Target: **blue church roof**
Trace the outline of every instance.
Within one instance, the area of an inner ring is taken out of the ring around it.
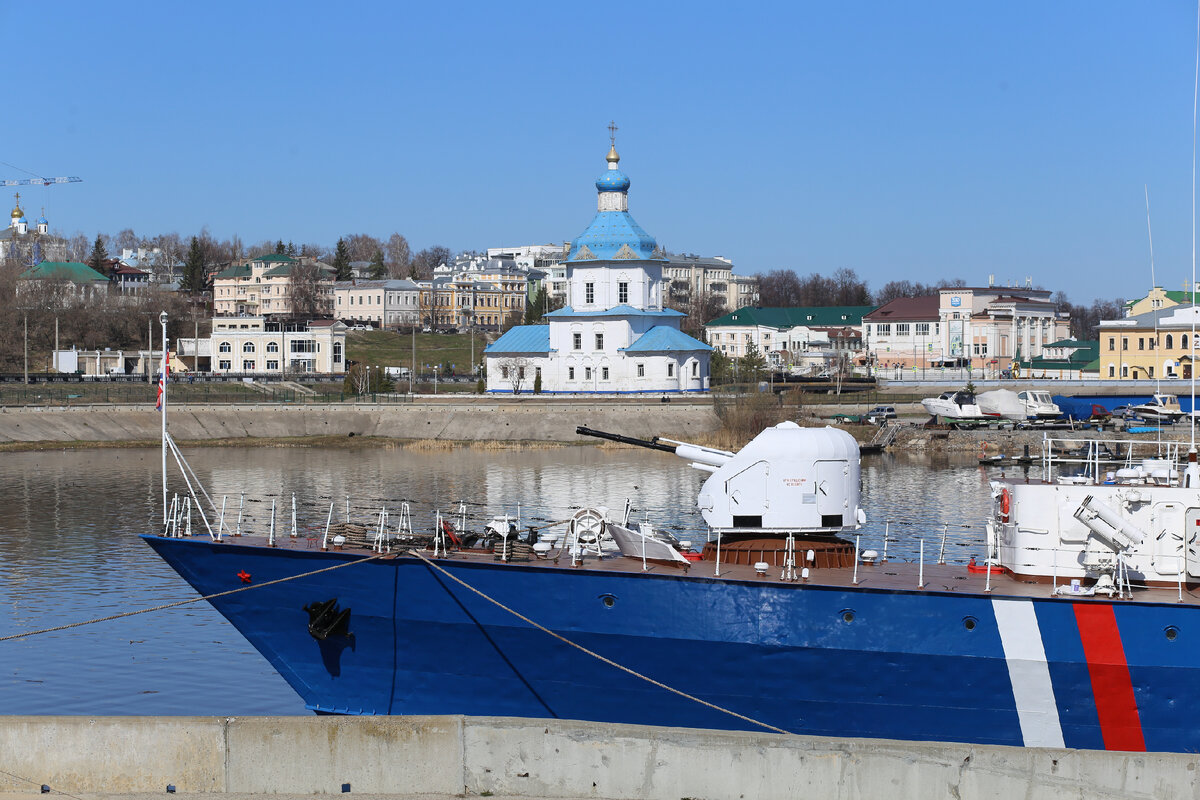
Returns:
[[[626,192],[630,185],[630,180],[623,172],[618,169],[606,170],[604,174],[596,180],[595,185],[599,192],[611,191]]]
[[[645,352],[686,351],[711,351],[712,347],[674,328],[666,326],[655,326],[641,336],[638,340],[628,347],[623,349],[626,353]]]
[[[568,262],[608,261],[615,260],[649,260],[666,261],[665,256],[658,249],[655,239],[642,228],[627,211],[608,210],[598,212],[586,230],[571,242],[567,258]],[[627,195],[631,180],[615,166],[619,158],[613,148],[608,158],[611,168],[605,171],[596,181],[595,185],[601,195],[612,193]],[[627,209],[627,201],[618,205]]]
[[[547,354],[550,350],[549,325],[528,325],[526,326],[514,326],[486,348],[484,352],[488,354],[511,353],[532,353]]]
[[[568,306],[545,313],[543,317],[612,317],[631,316],[654,317],[683,317],[687,315],[674,309],[666,309],[656,310],[635,308],[629,305],[620,305],[609,309],[593,311],[577,311]]]

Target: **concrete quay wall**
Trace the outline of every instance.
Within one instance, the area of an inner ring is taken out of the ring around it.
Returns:
[[[633,798],[663,800],[686,798],[890,798],[1021,798],[1053,800],[1069,797],[1175,800],[1200,796],[1196,755],[1121,753],[722,732],[566,721],[447,716],[349,718],[326,717],[174,718],[0,717],[0,794],[28,794],[43,783],[64,794],[161,792],[171,783],[182,793],[275,794],[339,794],[344,783],[356,794],[465,796],[508,795],[530,798]]]
[[[482,402],[466,400],[392,404],[302,405],[177,405],[169,408],[169,429],[176,440],[207,440],[255,437],[280,438],[328,436],[368,436],[400,439],[464,441],[581,441],[574,431],[578,424],[644,438],[662,434],[680,436],[717,430],[719,422],[709,403],[597,402],[572,403],[528,401],[506,402]],[[152,407],[107,405],[54,407],[0,407],[0,442],[97,442],[156,441],[160,436],[161,417]]]

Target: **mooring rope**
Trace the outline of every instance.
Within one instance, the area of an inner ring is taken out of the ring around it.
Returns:
[[[234,594],[277,584],[379,559],[399,554],[400,553],[383,553],[299,574],[257,584],[253,584],[217,593],[174,602],[128,612],[124,612],[103,617],[70,623],[54,627],[4,636],[0,637],[1,642],[50,633],[172,608],[207,600],[211,600]]]
[[[616,662],[569,639],[527,617],[467,583],[414,549],[408,553],[464,588],[535,628],[566,644],[598,660],[630,675],[683,698],[752,724],[780,734],[791,735],[791,732],[733,711],[677,689]]]

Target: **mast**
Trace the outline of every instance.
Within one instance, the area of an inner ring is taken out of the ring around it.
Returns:
[[[166,525],[168,512],[167,503],[168,490],[167,483],[167,363],[168,353],[167,326],[168,314],[162,311],[159,316],[162,331],[162,361],[160,367],[160,378],[159,395],[161,418],[161,451],[163,524]]]

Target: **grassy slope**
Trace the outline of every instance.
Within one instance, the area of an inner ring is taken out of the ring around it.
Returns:
[[[412,362],[412,334],[387,331],[372,331],[362,332],[352,331],[347,333],[347,356],[350,360],[373,366],[411,367]],[[416,355],[419,375],[431,371],[434,364],[440,365],[442,375],[452,364],[456,375],[468,374],[471,357],[471,334],[432,334],[416,333]],[[474,354],[476,365],[482,360],[482,352],[487,343],[483,334],[474,335]]]

